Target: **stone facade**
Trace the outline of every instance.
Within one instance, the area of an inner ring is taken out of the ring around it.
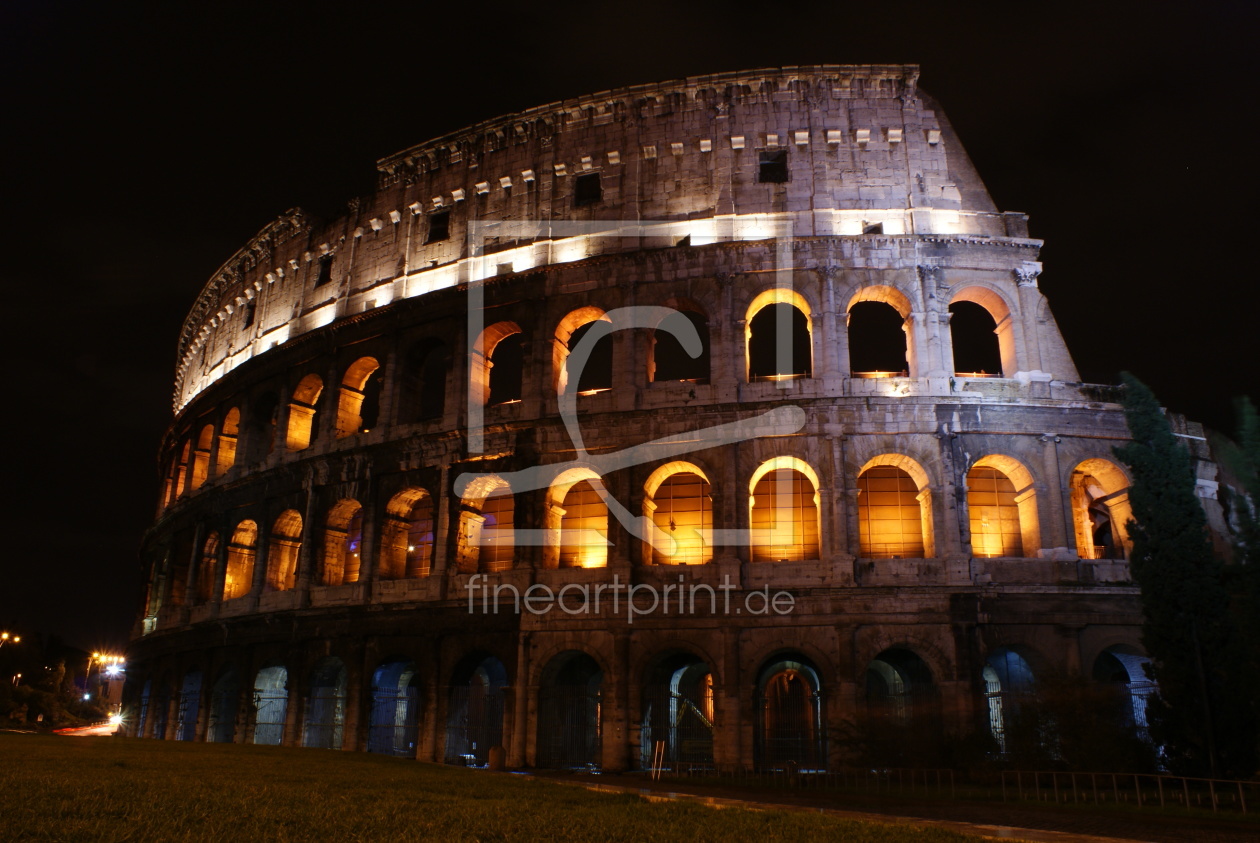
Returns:
[[[129,729],[153,737],[330,746],[485,764],[488,745],[502,745],[508,765],[638,767],[657,749],[675,763],[818,767],[845,763],[836,730],[873,712],[904,724],[930,715],[948,735],[1001,724],[1003,702],[1043,672],[1098,673],[1099,660],[1138,664],[1140,610],[1125,560],[1126,476],[1111,452],[1128,434],[1112,388],[1081,384],[1039,285],[1041,242],[1028,237],[1026,216],[997,211],[940,108],[917,87],[917,67],[825,67],[738,73],[607,92],[490,121],[382,159],[377,190],[325,224],[294,210],[269,226],[217,272],[192,308],[180,338],[174,421],[162,449],[163,501],[143,550],[148,586],[129,659]],[[613,584],[708,588],[695,611],[662,611],[483,611],[483,589]],[[621,329],[620,315],[648,306],[682,311],[707,332],[705,367],[670,379],[660,326]],[[858,324],[875,305],[896,314],[905,360],[861,372]],[[960,372],[958,307],[969,305],[988,320],[989,370]],[[589,390],[568,367],[586,325],[612,320],[612,331]],[[686,560],[646,545],[633,519],[673,532],[675,511],[698,526]],[[755,613],[751,593],[791,594],[790,613]],[[572,551],[569,529],[599,529],[609,546]],[[768,335],[793,358],[757,358]],[[561,418],[566,401],[576,405],[581,443]],[[746,430],[735,442],[704,434],[724,424]],[[608,517],[599,486],[631,516]],[[543,484],[524,480],[538,465],[555,468]]]

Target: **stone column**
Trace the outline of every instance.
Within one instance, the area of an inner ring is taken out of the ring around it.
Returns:
[[[528,705],[532,690],[530,679],[529,641],[530,633],[522,631],[517,634],[517,656],[513,683],[511,740],[506,762],[507,766],[514,768],[526,767],[526,751],[529,728]]]

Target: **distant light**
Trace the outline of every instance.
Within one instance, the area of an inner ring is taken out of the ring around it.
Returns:
[[[121,667],[117,664],[112,664],[107,666],[105,672],[107,676],[117,676],[121,671]]]
[[[123,719],[121,714],[115,714],[110,716],[109,721],[110,725],[117,726],[121,725]]]
[[[83,696],[83,700],[90,700],[91,696],[90,694],[86,693]]]

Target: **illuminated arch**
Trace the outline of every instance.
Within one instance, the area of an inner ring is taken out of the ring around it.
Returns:
[[[604,490],[602,478],[590,468],[574,467],[562,472],[548,488],[545,521],[548,539],[545,562],[547,567],[603,567],[607,564],[608,550],[608,511],[601,494]]]
[[[656,527],[650,534],[652,541],[645,548],[654,564],[703,564],[712,560],[713,536],[711,488],[709,479],[702,469],[687,461],[673,461],[657,468],[645,482],[644,515]]]
[[[970,302],[984,308],[994,320],[1002,371],[1002,376],[1011,377],[1019,369],[1018,365],[1014,332],[1014,322],[1010,305],[1002,294],[991,288],[980,285],[970,285],[951,292],[949,306],[959,302]]]
[[[235,465],[237,448],[240,424],[240,410],[236,407],[232,407],[225,415],[218,441],[218,449],[216,457],[216,476],[222,476]]]
[[[518,361],[512,366],[515,384],[501,384],[501,380],[493,373],[495,352],[503,341],[522,334],[522,330],[516,322],[502,321],[485,328],[474,342],[469,362],[471,400],[479,405],[483,405],[521,399],[521,377],[517,368],[524,361]],[[505,398],[495,395],[496,390],[505,392]],[[514,347],[519,358],[519,344]]]
[[[558,324],[553,337],[553,387],[557,394],[564,393],[569,387],[570,376],[566,365],[572,345],[571,341],[575,332],[596,321],[610,322],[603,309],[595,306],[586,306],[568,313]],[[586,363],[588,368],[597,362],[593,353]],[[610,336],[602,342],[612,342]]]
[[[1072,471],[1070,478],[1071,505],[1073,516],[1074,534],[1078,555],[1083,559],[1122,559],[1127,557],[1131,547],[1131,540],[1127,532],[1127,525],[1133,514],[1129,497],[1129,478],[1122,468],[1112,461],[1102,458],[1090,458],[1079,463]]]
[[[272,525],[268,545],[266,586],[269,591],[285,591],[295,587],[297,566],[301,545],[301,537],[303,522],[301,514],[297,510],[289,509],[280,514]]]
[[[819,478],[814,469],[801,459],[789,456],[778,456],[764,462],[754,471],[749,483],[751,554],[753,561],[799,561],[820,558],[820,533]]]
[[[812,309],[807,299],[796,290],[778,288],[764,291],[755,296],[746,310],[745,327],[746,374],[748,380],[779,380],[802,376],[811,377],[813,373],[813,335]],[[784,366],[789,361],[781,360],[779,330],[783,318],[790,320],[790,339],[792,351],[790,366]],[[785,306],[793,311],[781,311]]]
[[[869,459],[858,473],[859,555],[864,558],[928,558],[934,556],[931,492],[927,473],[919,463],[906,455],[887,453]]]
[[[509,570],[513,565],[515,511],[513,494],[508,484],[498,475],[480,476],[468,485],[461,503],[458,548],[460,570],[487,573]]]
[[[433,498],[424,488],[410,487],[395,494],[387,505],[382,531],[379,578],[383,580],[392,580],[427,576],[431,573],[435,546],[434,535],[436,522]]]
[[[379,389],[369,390],[369,382],[380,369],[380,364],[374,357],[364,357],[358,359],[348,367],[343,377],[339,392],[335,435],[338,439],[348,437],[371,427],[379,411]]]
[[[191,480],[191,489],[196,490],[203,486],[209,478],[210,459],[215,437],[215,429],[213,424],[206,424],[201,430],[198,436],[196,447],[192,455]]]
[[[339,500],[329,511],[325,523],[323,547],[324,554],[321,581],[322,585],[336,586],[358,582],[362,565],[363,509],[357,500],[350,499]]]
[[[823,718],[823,690],[818,670],[808,658],[798,652],[789,651],[767,661],[758,672],[756,710],[759,721],[756,728],[755,759],[759,768],[818,769],[826,768],[826,746]]]
[[[315,427],[318,401],[323,390],[323,380],[314,373],[304,376],[294,391],[289,409],[286,431],[286,448],[291,451],[300,451],[309,447]]]
[[[251,592],[258,534],[258,527],[255,521],[246,519],[240,522],[234,531],[228,546],[223,597],[224,601],[246,596]]]
[[[1033,477],[1022,463],[1007,455],[991,454],[975,461],[967,473],[967,495],[973,555],[982,557],[1005,556],[1037,557],[1040,543],[1037,501]]]

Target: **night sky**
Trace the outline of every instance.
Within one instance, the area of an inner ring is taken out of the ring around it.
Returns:
[[[159,487],[155,451],[169,422],[176,339],[183,317],[212,273],[263,226],[291,206],[329,217],[374,186],[375,159],[482,119],[617,86],[759,67],[829,63],[918,63],[923,87],[942,104],[1000,209],[1029,213],[1032,235],[1046,240],[1040,281],[1085,381],[1111,383],[1126,368],[1145,380],[1168,406],[1227,432],[1233,428],[1232,398],[1247,391],[1258,400],[1255,243],[1257,10],[1254,4],[1232,3],[1033,4],[831,2],[732,6],[716,3],[306,4],[300,11],[264,4],[6,1],[0,9],[4,238],[2,273],[6,376],[4,549],[0,561],[0,628],[56,633],[84,648],[123,647],[140,603],[138,545],[153,517]]]

